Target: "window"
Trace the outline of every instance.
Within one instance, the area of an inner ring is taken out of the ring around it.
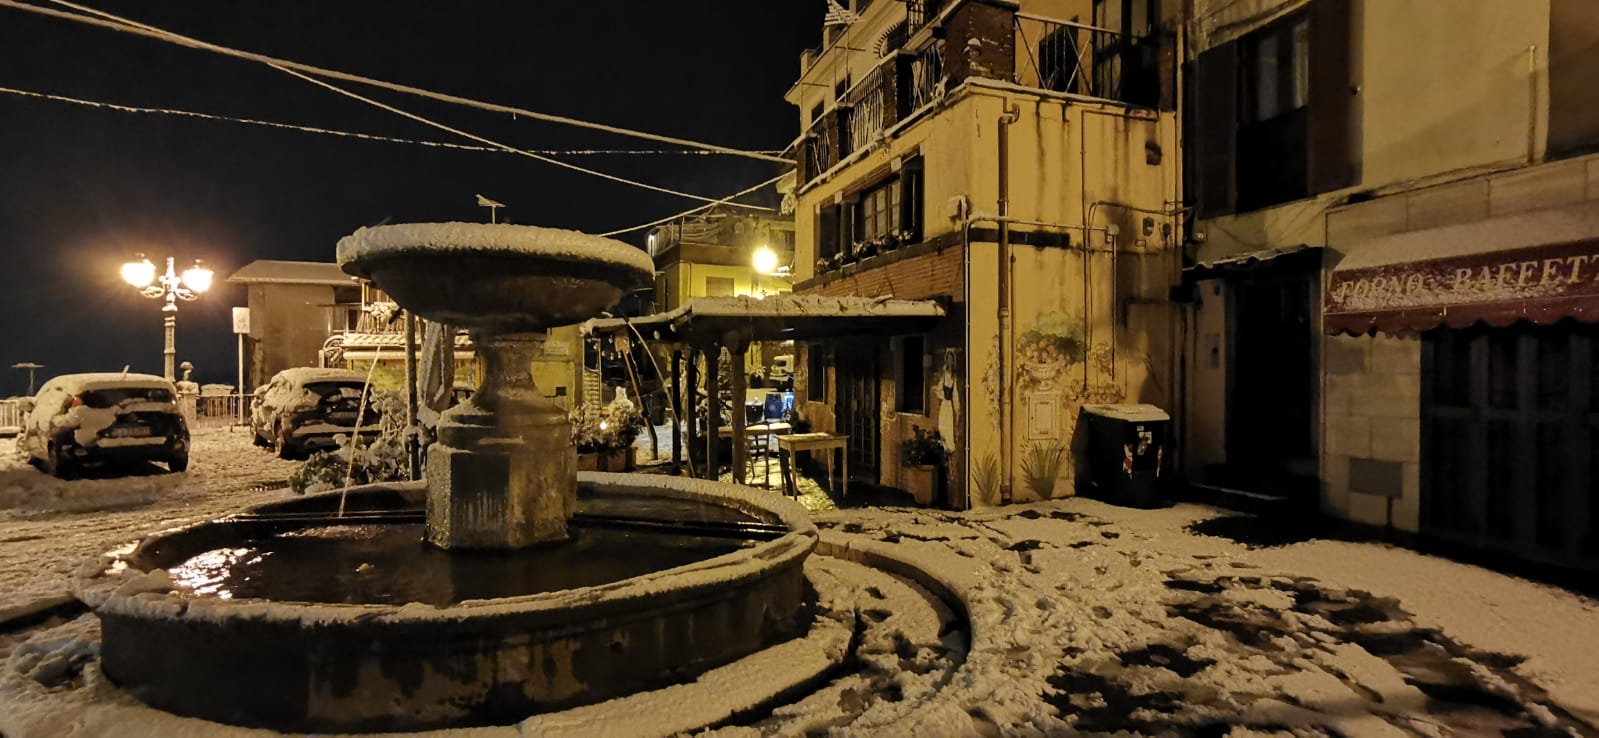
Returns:
[[[707,277],[705,281],[706,288],[705,295],[712,297],[734,296],[734,282],[733,278],[727,277]]]
[[[825,349],[821,344],[809,344],[806,350],[806,396],[807,400],[822,402],[826,400]]]
[[[819,103],[812,108],[808,122],[813,125],[818,121],[822,119],[824,112],[824,103]]]
[[[1310,67],[1310,21],[1302,17],[1288,23],[1275,25],[1256,33],[1248,43],[1243,61],[1246,68],[1246,102],[1250,120],[1256,122],[1269,121],[1285,113],[1302,109],[1309,103]]]
[[[858,206],[857,235],[861,241],[867,241],[899,232],[900,212],[900,192],[899,181],[895,179],[879,185],[864,193]]]
[[[835,101],[843,102],[846,95],[851,87],[851,78],[847,74],[843,79],[836,82],[834,90],[835,92]]]

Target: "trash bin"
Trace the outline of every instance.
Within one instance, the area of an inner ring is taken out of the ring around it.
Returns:
[[[1095,404],[1082,406],[1078,432],[1082,440],[1078,476],[1080,492],[1115,504],[1139,507],[1152,507],[1162,504],[1157,488],[1166,440],[1169,433],[1170,416],[1159,407],[1145,404]]]

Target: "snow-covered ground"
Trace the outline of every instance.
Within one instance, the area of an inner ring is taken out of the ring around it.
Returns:
[[[1126,731],[1183,735],[1599,735],[1599,602],[1566,591],[1385,545],[1316,540],[1262,549],[1195,531],[1194,525],[1222,513],[1199,505],[1137,511],[1079,498],[964,513],[895,508],[827,510],[822,491],[807,481],[801,491],[823,533],[827,553],[858,552],[912,563],[962,600],[970,621],[895,625],[908,609],[856,605],[860,621],[890,625],[864,641],[859,669],[771,713],[714,731],[720,735],[1042,735]],[[198,437],[190,473],[55,484],[18,462],[0,471],[0,593],[11,600],[59,593],[79,562],[147,531],[201,519],[288,493],[258,487],[285,478],[293,466],[249,445],[248,436],[220,431]],[[95,620],[88,615],[0,636],[0,681],[24,686],[0,692],[0,733],[13,738],[91,735],[95,710],[135,715],[143,708],[101,678],[94,666]],[[947,627],[969,629],[970,640],[957,648],[938,645]],[[246,735],[220,726],[184,721],[194,735]],[[868,590],[891,603],[897,583],[882,581]],[[484,729],[458,735],[516,735],[516,730]],[[38,719],[52,709],[73,720]],[[118,500],[118,489],[141,501]]]

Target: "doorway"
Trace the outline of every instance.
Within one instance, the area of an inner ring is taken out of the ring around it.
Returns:
[[[851,470],[860,470],[875,478],[878,465],[878,452],[880,428],[879,385],[877,347],[869,343],[852,343],[841,346],[836,353],[836,390],[835,421],[837,432],[849,436],[847,447]]]
[[[1313,307],[1310,277],[1305,275],[1235,281],[1229,285],[1229,322],[1233,329],[1230,342],[1225,435],[1228,470],[1258,484],[1311,473],[1316,469],[1315,414],[1317,367],[1311,320]]]

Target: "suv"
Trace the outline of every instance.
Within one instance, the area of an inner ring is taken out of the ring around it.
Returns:
[[[371,436],[378,435],[379,414],[370,402],[370,394],[365,395],[368,405],[361,418],[361,405],[364,395],[365,377],[362,373],[346,369],[293,368],[279,372],[265,387],[258,390],[252,403],[251,424],[256,443],[273,449],[281,458],[290,459],[301,457],[312,451],[337,448],[337,436],[359,433]],[[358,417],[362,425],[357,429]]]
[[[79,468],[117,461],[139,460],[165,462],[173,473],[187,470],[189,460],[190,434],[178,404],[174,383],[158,376],[124,372],[72,374],[55,377],[41,386],[23,425],[21,442],[31,461],[53,475],[64,479],[74,477]]]

